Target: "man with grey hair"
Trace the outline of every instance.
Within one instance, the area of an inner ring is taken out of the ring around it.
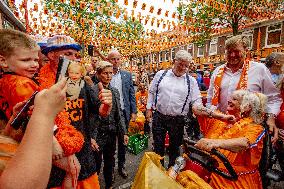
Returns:
[[[110,83],[110,85],[118,90],[120,95],[120,103],[123,115],[125,120],[125,124],[128,129],[128,127],[130,120],[130,119],[135,120],[136,120],[136,115],[137,111],[136,104],[135,93],[131,73],[128,72],[120,69],[121,63],[122,58],[120,53],[116,50],[111,50],[113,51],[110,51],[107,58],[109,62],[113,65],[113,74],[114,74]],[[118,137],[118,171],[120,175],[125,179],[128,175],[125,168],[125,158],[126,150],[123,137],[119,136]]]
[[[239,89],[248,90],[254,92],[259,92],[265,94],[268,98],[266,114],[267,112],[267,123],[269,127],[270,132],[274,133],[272,141],[273,143],[277,141],[278,135],[278,130],[275,124],[275,118],[280,111],[280,107],[282,102],[280,95],[280,91],[275,87],[272,79],[268,69],[262,64],[246,60],[246,53],[248,45],[248,41],[246,37],[241,35],[237,35],[232,37],[227,40],[225,44],[226,56],[226,63],[216,68],[213,73],[210,81],[210,85],[208,91],[207,106],[213,109],[218,109],[226,114],[228,103],[229,98],[234,91]]]
[[[173,68],[168,70],[162,70],[157,72],[150,86],[149,91],[146,116],[149,122],[153,114],[152,128],[154,143],[154,150],[158,155],[164,156],[165,138],[167,130],[168,131],[170,143],[169,146],[169,167],[174,165],[175,161],[179,154],[179,147],[182,143],[184,131],[184,126],[186,125],[187,115],[191,106],[189,105],[202,105],[201,96],[198,86],[197,81],[187,73],[192,59],[191,55],[186,50],[181,50],[176,53],[173,63]]]

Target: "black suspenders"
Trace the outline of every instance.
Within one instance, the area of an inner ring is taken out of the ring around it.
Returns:
[[[186,72],[186,77],[188,89],[188,93],[184,104],[183,105],[181,114],[182,113],[183,113],[185,107],[189,97],[190,91],[190,82],[188,74]]]
[[[190,81],[189,76],[186,72],[186,77],[188,89],[188,92],[184,103],[182,109],[181,113],[183,113],[185,107],[189,97],[190,91]],[[160,84],[160,83],[168,71],[169,70],[165,70],[159,79],[157,85],[156,89],[155,102],[155,108],[157,104],[158,88]]]
[[[160,83],[168,71],[169,70],[165,70],[159,79],[157,85],[156,90],[155,103],[155,108],[157,104],[158,88]]]

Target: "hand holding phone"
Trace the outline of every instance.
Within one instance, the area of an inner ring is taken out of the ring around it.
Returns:
[[[23,124],[27,119],[27,115],[26,115],[30,107],[34,104],[34,100],[36,95],[38,92],[39,91],[35,91],[32,95],[27,101],[23,107],[18,113],[14,119],[11,123],[11,126],[16,130],[18,130]]]

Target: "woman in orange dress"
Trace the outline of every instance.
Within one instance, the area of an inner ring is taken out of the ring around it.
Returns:
[[[238,175],[238,181],[230,181],[216,174],[212,174],[210,184],[213,188],[224,189],[261,189],[262,185],[261,178],[258,169],[259,162],[261,158],[263,143],[263,138],[265,135],[265,130],[261,125],[263,118],[266,101],[266,96],[259,93],[252,93],[247,91],[239,90],[234,92],[228,103],[228,114],[235,116],[236,122],[233,124],[206,117],[199,117],[199,121],[201,128],[205,135],[205,137],[197,142],[196,146],[201,149],[209,151],[213,148],[217,148],[220,152],[224,154],[232,165]],[[222,163],[220,162],[218,167],[222,170],[226,170]]]

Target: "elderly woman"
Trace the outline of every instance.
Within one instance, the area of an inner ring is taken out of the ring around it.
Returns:
[[[227,110],[229,115],[233,115],[236,119],[234,124],[217,120],[211,118],[201,117],[199,119],[200,123],[206,137],[197,142],[196,146],[201,149],[209,151],[213,148],[217,148],[222,153],[226,156],[234,168],[239,177],[237,181],[230,181],[216,174],[212,175],[211,185],[215,188],[229,189],[230,188],[234,189],[243,188],[258,189],[262,188],[262,184],[260,174],[258,170],[258,167],[262,152],[263,144],[263,137],[265,134],[265,130],[261,125],[263,118],[266,103],[267,99],[266,96],[260,93],[254,93],[242,90],[238,90],[233,93],[230,100],[228,102],[228,106]],[[223,169],[225,168],[221,163],[218,168]]]
[[[103,156],[104,163],[104,167],[103,171],[105,182],[105,188],[108,189],[112,188],[112,184],[113,170],[115,163],[114,157],[116,148],[116,135],[124,135],[124,143],[127,144],[128,142],[128,137],[126,134],[126,129],[125,122],[120,109],[120,101],[119,94],[118,90],[114,88],[109,85],[112,78],[113,72],[113,67],[111,63],[104,61],[98,63],[96,68],[98,80],[102,83],[103,87],[111,90],[113,99],[112,109],[109,115],[105,118],[101,117],[98,119],[98,123],[95,125],[100,125],[97,129],[96,138],[92,140],[92,144],[97,151],[98,155],[96,159],[97,172],[99,173],[101,168],[102,158]],[[98,92],[99,88],[97,84],[94,90]]]

